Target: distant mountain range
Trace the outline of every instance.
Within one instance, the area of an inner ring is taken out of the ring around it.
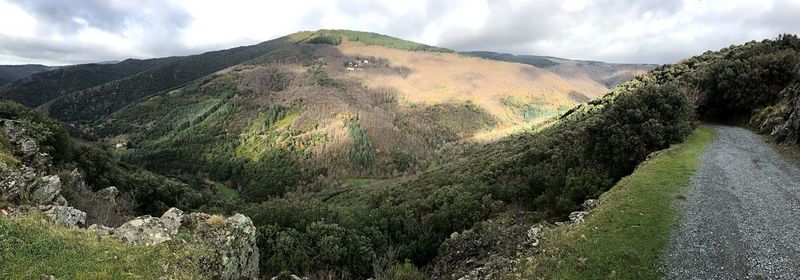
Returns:
[[[25,65],[0,65],[0,86],[10,83],[14,81],[28,77],[34,74],[51,70],[55,69],[55,67],[48,66],[35,64],[29,64]]]

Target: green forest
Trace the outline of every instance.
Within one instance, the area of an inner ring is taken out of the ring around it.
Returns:
[[[750,126],[785,144],[800,144],[800,126],[791,126],[800,98],[800,37],[785,34],[777,38],[731,46],[660,67],[612,89],[602,97],[572,108],[542,109],[534,103],[504,100],[523,119],[547,118],[544,123],[495,141],[471,145],[446,160],[373,189],[331,177],[332,171],[307,162],[316,147],[324,146],[328,137],[343,137],[342,158],[333,158],[355,169],[370,169],[385,161],[403,172],[418,162],[405,151],[379,151],[376,136],[366,129],[370,117],[354,114],[329,116],[346,134],[304,133],[295,127],[318,128],[320,123],[297,121],[311,102],[300,99],[289,106],[254,102],[254,95],[263,94],[269,101],[281,99],[277,93],[291,83],[315,90],[331,90],[343,99],[373,94],[376,90],[331,76],[327,65],[310,58],[295,59],[308,50],[293,43],[285,53],[274,53],[288,39],[225,52],[205,54],[201,61],[173,58],[145,62],[159,66],[124,79],[80,90],[77,96],[57,98],[38,111],[8,100],[0,101],[0,118],[33,120],[41,134],[40,140],[61,170],[81,169],[92,187],[115,186],[135,199],[135,215],[159,215],[170,207],[224,214],[242,213],[251,218],[258,229],[261,274],[266,278],[279,274],[328,275],[335,279],[425,279],[433,262],[442,255],[441,246],[453,233],[471,231],[481,234],[482,223],[513,213],[526,212],[538,221],[555,222],[564,220],[587,199],[596,198],[630,173],[652,153],[682,142],[703,121]],[[441,111],[454,111],[473,121],[453,133],[445,122],[429,124],[436,136],[445,138],[457,132],[474,131],[491,123],[479,109],[466,105],[401,108],[394,100],[373,104],[355,103],[346,109],[377,108],[400,120],[405,113],[427,121]],[[302,41],[320,48],[341,44],[342,39],[412,51],[447,52],[451,51],[371,33],[325,30]],[[251,60],[252,71],[265,59],[287,59],[302,64],[296,72],[272,67],[269,76],[278,86],[255,92],[235,83],[241,73],[216,71]],[[130,142],[125,150],[88,143],[94,140],[109,140]],[[105,66],[93,66],[99,74],[89,82],[99,84],[119,74],[105,72]],[[159,74],[173,67],[193,69],[178,76]],[[132,93],[119,102],[105,93],[122,91]],[[77,105],[84,98],[99,102],[89,109]],[[11,153],[0,140],[0,161]],[[86,125],[82,127],[66,126],[52,118]],[[408,120],[391,122],[401,129]],[[151,73],[165,80],[146,79]],[[20,103],[39,104],[39,99]],[[138,119],[136,123],[121,120]]]

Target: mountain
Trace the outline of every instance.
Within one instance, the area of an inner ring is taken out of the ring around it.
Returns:
[[[598,90],[639,69],[546,58],[547,63],[527,56],[522,63],[486,59],[377,34],[339,30],[322,30],[298,33],[257,45],[191,56],[127,62],[130,68],[103,68],[97,64],[68,67],[66,72],[26,79],[2,87],[3,96],[37,106],[38,112],[9,101],[0,101],[0,165],[3,208],[10,185],[47,190],[45,183],[74,178],[73,173],[84,174],[92,191],[114,185],[133,202],[126,215],[160,214],[173,205],[221,214],[241,213],[251,218],[255,228],[247,231],[258,240],[260,277],[291,274],[342,279],[364,278],[391,279],[458,278],[473,273],[521,278],[513,273],[524,271],[543,278],[552,278],[538,266],[520,267],[533,261],[562,265],[561,259],[537,249],[539,229],[587,214],[576,212],[636,170],[650,155],[685,140],[701,121],[750,123],[782,144],[798,144],[800,38],[792,35],[730,47],[659,67],[605,91]],[[63,199],[78,208],[91,209],[92,195],[66,192]],[[48,250],[0,251],[16,261],[18,253],[35,258]],[[0,228],[16,239],[22,226],[4,222]],[[16,248],[17,239],[0,240],[4,248]],[[209,227],[223,223],[225,218],[210,216]],[[80,71],[87,68],[104,70],[89,71],[82,82]],[[55,90],[39,96],[35,88]],[[632,249],[620,252],[629,261]]]
[[[587,78],[605,87],[610,88],[647,72],[659,66],[654,64],[624,64],[608,63],[596,61],[589,61],[573,60],[546,56],[526,55],[516,55],[484,51],[476,51],[472,52],[462,52],[463,54],[495,60],[521,63],[547,69],[558,74],[566,79],[582,80]],[[585,85],[588,87],[597,85]]]
[[[0,65],[0,86],[4,85],[23,78],[28,77],[34,74],[51,70],[52,70],[56,67],[47,66],[43,65],[27,64],[29,65]]]
[[[321,30],[297,33],[260,44],[190,56],[140,60],[128,60],[115,64],[91,64],[74,66],[38,74],[0,89],[0,96],[34,107],[54,118],[76,125],[84,137],[98,140],[109,147],[124,143],[126,149],[110,149],[125,161],[167,174],[196,174],[248,193],[253,200],[303,188],[314,188],[314,178],[389,178],[413,174],[429,169],[446,160],[461,146],[491,140],[526,127],[601,95],[608,88],[591,77],[610,76],[624,68],[606,64],[592,68],[572,66],[565,60],[554,71],[535,65],[489,60],[373,33],[339,30]]]

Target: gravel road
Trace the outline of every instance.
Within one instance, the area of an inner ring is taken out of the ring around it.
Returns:
[[[800,170],[785,160],[756,134],[741,128],[716,126],[717,138],[702,155],[700,168],[694,176],[689,189],[685,191],[685,201],[678,202],[676,206],[682,214],[680,224],[673,234],[665,261],[665,279],[800,279],[800,193]]]

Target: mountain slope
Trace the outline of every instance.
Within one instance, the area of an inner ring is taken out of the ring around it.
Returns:
[[[41,72],[11,83],[0,88],[0,97],[12,100],[30,107],[36,107],[59,96],[129,76],[149,68],[159,65],[169,59],[134,60],[130,59],[116,64],[87,64],[62,67],[51,71]]]
[[[0,86],[7,84],[12,82],[32,75],[41,72],[48,71],[54,69],[54,67],[47,66],[43,65],[35,65],[31,64],[29,65],[0,65]]]
[[[584,77],[590,79],[600,85],[591,85],[611,88],[657,67],[659,65],[647,64],[624,64],[608,63],[596,61],[587,61],[573,60],[546,56],[524,55],[513,55],[509,54],[484,51],[475,51],[473,52],[463,52],[463,54],[495,60],[521,63],[527,64],[546,69],[569,79],[583,78]]]
[[[534,66],[482,59],[372,33],[336,30],[297,33],[271,43],[273,51],[183,85],[136,100],[120,97],[113,100],[131,100],[130,104],[105,108],[108,117],[100,117],[96,123],[85,127],[86,132],[111,146],[124,142],[128,148],[117,152],[124,160],[166,173],[191,173],[222,182],[252,195],[245,196],[255,200],[293,190],[315,188],[316,178],[386,178],[414,174],[435,166],[478,136],[498,131],[501,136],[511,128],[526,127],[599,95],[606,89],[602,86],[587,88],[580,85],[596,83],[585,77],[565,79],[554,73]],[[63,97],[43,106],[52,115],[74,120],[76,113],[56,105]]]

